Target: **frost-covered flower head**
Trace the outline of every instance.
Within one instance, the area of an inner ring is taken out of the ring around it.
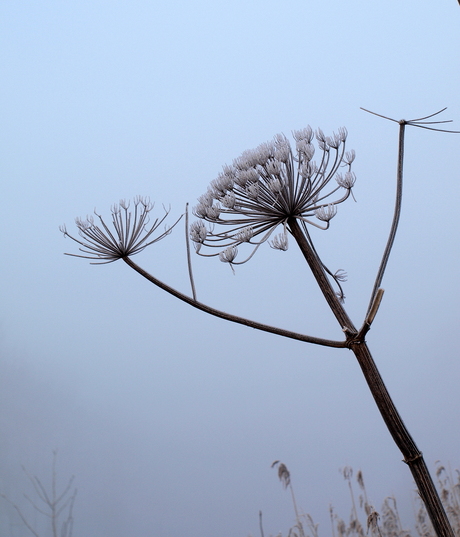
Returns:
[[[77,218],[75,221],[81,241],[68,233],[65,225],[60,227],[62,233],[83,247],[78,250],[87,255],[67,254],[73,256],[96,260],[98,264],[108,263],[137,254],[150,245],[160,240],[170,233],[177,222],[170,227],[166,227],[164,232],[153,238],[153,234],[167,217],[169,211],[165,211],[164,216],[151,222],[149,214],[155,206],[146,198],[139,196],[134,199],[133,211],[129,210],[130,205],[129,201],[122,200],[111,207],[113,231],[111,230],[100,215],[94,212],[99,221],[99,226],[95,221],[94,217],[90,215],[85,219]]]
[[[194,208],[194,215],[201,219],[191,225],[190,237],[200,255],[219,255],[221,260],[234,264],[241,264],[248,260],[259,246],[268,240],[278,226],[283,226],[282,232],[269,242],[273,248],[284,250],[288,248],[287,223],[289,218],[296,218],[304,228],[309,224],[321,229],[327,229],[337,210],[336,206],[346,200],[350,195],[356,179],[350,168],[355,156],[354,150],[345,153],[346,129],[342,128],[328,137],[319,129],[314,133],[310,126],[293,132],[295,150],[284,135],[278,133],[272,141],[259,145],[256,149],[245,151],[229,165],[225,165],[217,178],[211,182],[206,193],[198,198],[198,204]],[[245,242],[255,247],[245,260],[236,263],[235,255],[229,256],[228,252],[236,252],[236,248]],[[202,246],[219,248],[219,252],[206,254],[201,251]],[[316,150],[313,141],[316,136],[319,156],[314,160]],[[339,173],[340,166],[345,166],[344,173]]]

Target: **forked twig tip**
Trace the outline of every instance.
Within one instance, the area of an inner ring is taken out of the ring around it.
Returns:
[[[425,129],[439,132],[454,133],[460,133],[460,131],[455,131],[444,129],[435,128],[427,125],[437,125],[451,122],[454,120],[432,121],[424,121],[435,116],[445,111],[448,107],[445,107],[438,111],[432,114],[423,117],[410,120],[403,120],[405,119],[398,120],[376,113],[362,107],[360,109],[369,113],[388,120],[398,123],[402,126],[405,125],[409,125]]]

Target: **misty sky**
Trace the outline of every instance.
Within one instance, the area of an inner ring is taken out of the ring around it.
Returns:
[[[440,119],[453,119],[452,128],[460,131],[460,9],[456,1],[391,0],[387,2],[286,0],[242,0],[36,1],[14,1],[0,4],[1,131],[2,243],[0,341],[0,490],[19,505],[44,536],[42,517],[34,513],[22,494],[34,495],[21,464],[50,487],[52,452],[57,449],[58,486],[76,475],[75,537],[259,536],[258,513],[263,512],[265,534],[287,533],[295,521],[290,499],[270,465],[276,458],[288,465],[300,508],[314,517],[322,537],[330,536],[329,503],[346,519],[351,504],[339,467],[362,468],[370,497],[378,509],[385,496],[396,494],[406,526],[412,525],[413,481],[378,412],[351,351],[317,347],[229,324],[191,308],[150,284],[121,261],[102,267],[62,254],[77,248],[59,232],[60,224],[75,232],[74,218],[97,211],[109,217],[111,204],[143,194],[156,202],[155,217],[171,206],[169,224],[182,214],[188,201],[192,206],[226,163],[277,134],[310,125],[330,133],[345,125],[349,131],[348,147],[357,150],[355,196],[340,207],[327,232],[312,231],[317,250],[329,268],[347,270],[346,309],[356,324],[361,325],[391,221],[394,201],[398,124],[362,112],[360,106],[399,120],[425,116],[447,106]],[[385,297],[367,340],[386,384],[431,470],[438,459],[454,468],[460,467],[459,254],[460,135],[407,128],[403,210],[398,235],[383,284]],[[232,270],[217,259],[193,258],[198,297],[204,302],[233,313],[311,335],[339,339],[343,336],[294,244],[284,254],[265,245],[249,263]],[[133,259],[157,277],[189,294],[183,222],[168,237]],[[11,506],[0,499],[0,536],[29,536]]]

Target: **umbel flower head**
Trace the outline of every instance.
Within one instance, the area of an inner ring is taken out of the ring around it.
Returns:
[[[331,136],[326,136],[319,128],[315,134],[310,126],[293,132],[295,151],[284,134],[277,134],[272,141],[259,145],[256,149],[245,151],[229,165],[225,165],[217,178],[211,182],[206,193],[199,198],[193,213],[200,219],[191,225],[190,236],[199,255],[218,255],[221,260],[233,264],[241,264],[250,259],[260,245],[268,240],[278,226],[283,226],[282,232],[274,237],[269,243],[274,249],[287,250],[288,246],[287,223],[289,218],[296,218],[304,229],[308,238],[307,224],[323,229],[328,229],[330,220],[336,215],[338,205],[347,199],[351,194],[356,178],[350,167],[356,155],[354,151],[345,152],[347,130],[343,127]],[[254,246],[248,258],[239,262],[235,261],[238,246],[244,243]],[[216,253],[204,254],[201,250],[202,246],[219,248]],[[320,153],[315,161],[315,148],[313,141],[315,136]],[[344,173],[338,173],[341,166],[345,167]]]
[[[177,221],[170,228],[166,227],[164,232],[153,239],[153,234],[163,222],[170,212],[165,210],[165,215],[159,219],[155,219],[151,224],[149,214],[154,206],[147,198],[138,196],[134,200],[134,206],[133,211],[129,211],[130,203],[123,200],[111,207],[113,231],[110,230],[100,215],[95,212],[96,217],[100,220],[97,224],[93,216],[87,216],[86,219],[76,218],[75,222],[81,239],[77,239],[68,233],[65,225],[60,227],[61,232],[83,247],[78,249],[86,255],[66,254],[73,256],[96,260],[99,265],[113,262],[119,259],[128,257],[138,253],[148,246],[160,240],[170,233]]]

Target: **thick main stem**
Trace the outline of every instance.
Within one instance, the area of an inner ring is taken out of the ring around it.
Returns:
[[[435,531],[438,537],[455,537],[448,519],[422,455],[403,422],[389,394],[365,341],[356,338],[357,331],[334,292],[330,282],[326,275],[319,259],[310,245],[295,218],[289,218],[288,225],[290,230],[312,271],[324,296],[336,318],[347,335],[349,348],[354,352],[372,395],[392,437],[404,457],[404,462],[408,464]]]

